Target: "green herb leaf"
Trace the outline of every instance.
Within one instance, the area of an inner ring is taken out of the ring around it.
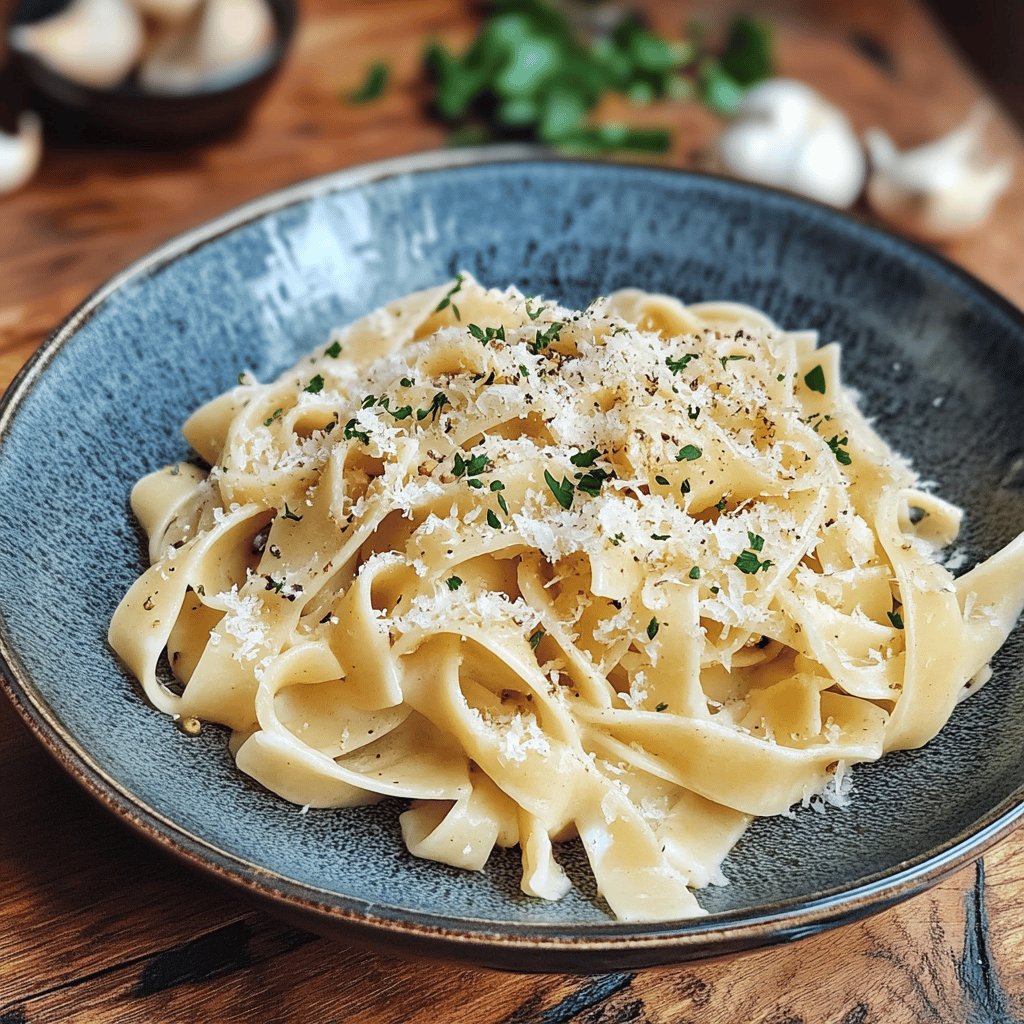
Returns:
[[[904,623],[899,612],[887,612],[887,616],[895,629],[900,630],[904,630]]]
[[[695,580],[701,578],[701,569],[697,566],[693,566],[689,572],[689,578]]]
[[[548,307],[546,306],[542,306],[535,310],[531,308],[532,299],[527,299],[525,304],[527,315],[531,321],[535,321]]]
[[[324,354],[329,357],[335,359],[339,357],[342,351],[342,347],[339,341],[335,340],[326,349]]]
[[[563,509],[570,509],[573,501],[574,489],[574,484],[564,477],[559,484],[547,469],[544,473],[545,481],[554,496]]]
[[[463,580],[457,576],[453,575],[446,580],[446,583],[449,590],[454,592],[462,586]]]
[[[536,650],[542,640],[546,634],[544,629],[538,629],[529,637],[529,642],[532,649]]]
[[[406,405],[390,412],[397,422],[412,416],[413,411],[411,405]]]
[[[763,550],[764,542],[764,538],[748,530],[749,548],[757,553]]]
[[[699,353],[690,353],[682,355],[679,359],[674,359],[667,357],[665,362],[667,366],[673,374],[677,374],[683,370],[693,360],[699,358]]]
[[[717,60],[708,57],[701,64],[698,74],[698,94],[701,100],[711,111],[722,116],[732,116],[736,111],[745,91],[744,87],[725,70]]]
[[[680,449],[676,456],[676,461],[694,461],[698,459],[702,456],[702,449],[692,444],[688,444]]]
[[[823,368],[820,364],[817,365],[805,375],[804,380],[806,385],[810,390],[824,395],[826,392],[826,381]]]
[[[597,459],[601,457],[601,453],[596,449],[591,449],[587,451],[570,456],[570,462],[577,467],[586,468],[593,466]]]
[[[419,422],[429,417],[435,422],[443,407],[451,404],[447,396],[442,392],[437,392],[432,400],[431,405],[427,408],[417,410],[416,417]]]
[[[297,522],[301,521],[303,517],[292,512],[286,501],[284,508],[283,519]]]
[[[660,625],[656,618],[652,617],[646,628],[646,632],[649,639],[653,640],[659,631]]]
[[[348,440],[358,440],[364,444],[369,444],[369,434],[358,429],[356,418],[351,418],[345,426],[344,431],[344,437]]]
[[[663,712],[667,710],[669,706],[667,703],[661,702],[655,706],[655,711],[659,713]]]
[[[370,102],[379,98],[385,92],[389,78],[389,67],[382,61],[377,61],[368,68],[364,81],[358,88],[348,94],[347,98],[350,103],[360,104]]]
[[[772,75],[773,70],[770,33],[766,23],[741,14],[733,20],[721,59],[721,66],[737,83],[747,87]]]
[[[283,408],[279,408],[274,411],[272,415],[264,420],[264,426],[268,427],[282,416],[283,412]]]
[[[318,394],[323,390],[325,382],[323,376],[320,374],[316,374],[303,389],[306,392],[314,395]]]
[[[683,495],[688,494],[691,490],[691,486],[688,478],[683,480],[680,486],[680,490]]]
[[[737,557],[734,563],[743,573],[753,575],[762,570],[767,570],[773,563],[769,560],[761,561],[753,550],[746,550]]]
[[[495,530],[499,530],[502,528],[502,524],[493,510],[488,510],[486,518],[487,524]]]
[[[457,319],[461,319],[458,309],[452,304],[452,298],[461,290],[465,276],[460,273],[456,276],[454,284],[448,291],[435,308],[434,312],[440,312],[451,306]]]
[[[670,482],[667,478],[659,474],[654,477],[655,482],[663,486],[669,486]]]
[[[845,447],[848,443],[848,435],[841,438],[835,435],[826,442],[838,462],[843,465],[850,465],[852,462],[852,457]]]

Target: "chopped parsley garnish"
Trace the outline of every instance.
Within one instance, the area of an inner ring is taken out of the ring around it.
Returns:
[[[358,440],[365,444],[369,444],[369,434],[358,429],[357,422],[355,418],[349,420],[344,429],[344,437],[348,440]]]
[[[533,342],[529,343],[529,349],[535,355],[550,345],[550,344],[559,340],[559,333],[564,325],[560,322],[553,322],[543,331],[537,330],[535,338]]]
[[[848,436],[844,436],[840,439],[837,434],[826,442],[838,462],[843,465],[850,465],[852,462],[852,457],[845,447],[848,443]]]
[[[483,483],[480,479],[476,478],[471,478],[467,480],[467,484],[471,487],[477,489],[482,489]]]
[[[658,541],[663,541],[669,539],[669,535],[652,534],[651,539]]]
[[[764,542],[764,538],[748,530],[749,548],[757,553],[763,550]]]
[[[573,501],[574,489],[574,484],[564,477],[559,484],[547,469],[544,474],[545,481],[559,504],[565,509],[570,509]]]
[[[778,382],[782,382],[785,378],[785,374],[781,373],[777,374],[776,379]]]
[[[462,586],[463,580],[457,576],[453,575],[446,580],[447,587],[451,591],[456,591]]]
[[[680,449],[676,456],[676,461],[693,461],[702,457],[702,449],[692,444],[688,444]]]
[[[611,542],[614,546],[618,546],[624,542],[625,538],[623,532],[617,532],[613,537]]]
[[[486,518],[487,523],[492,529],[499,530],[502,528],[502,524],[493,510],[488,510]]]
[[[461,320],[460,312],[458,308],[452,301],[453,296],[460,291],[464,281],[464,277],[461,273],[456,276],[454,284],[440,301],[436,307],[434,312],[441,312],[450,306],[457,320]]]
[[[405,388],[414,387],[414,381],[407,377],[402,377],[400,380],[400,385]]]
[[[283,408],[279,408],[274,411],[272,415],[264,420],[264,426],[270,426],[273,422],[277,420],[283,415]]]
[[[292,512],[286,501],[284,508],[283,519],[297,522],[301,521],[303,517]]]
[[[899,612],[887,612],[887,616],[895,629],[900,630],[904,630],[904,623]]]
[[[687,407],[688,418],[691,420],[696,420],[699,416],[701,411],[700,407],[688,406]]]
[[[727,499],[723,496],[714,506],[717,511],[722,512],[726,507],[727,503]]]
[[[819,364],[807,373],[804,378],[805,384],[810,390],[823,395],[826,393],[826,382],[823,367]]]
[[[666,357],[666,365],[673,374],[677,374],[683,370],[692,360],[699,358],[699,353],[688,353],[675,360],[670,357]]]
[[[400,421],[405,419],[411,417],[413,411],[411,405],[406,405],[394,410],[389,410],[396,421]]]
[[[205,597],[206,593],[204,585],[200,584],[195,587],[195,592],[201,597]]]
[[[389,67],[382,61],[375,61],[367,70],[364,80],[360,86],[346,96],[349,103],[358,104],[371,102],[381,97],[386,90],[389,77]]]
[[[667,710],[669,706],[667,703],[662,702],[656,705],[655,711],[659,713],[663,712]]]
[[[591,449],[587,451],[570,456],[570,462],[577,467],[586,468],[593,466],[597,459],[601,457],[601,453],[596,449]]]
[[[318,394],[323,390],[325,382],[323,376],[320,374],[316,374],[303,389],[303,391],[314,395]]]
[[[531,308],[532,299],[526,299],[526,311],[528,316],[531,321],[535,321],[548,307],[546,306],[542,306],[535,310]]]
[[[684,479],[680,485],[680,490],[683,495],[690,493],[691,488],[689,478]]]
[[[658,484],[669,487],[670,483],[668,479],[662,475],[656,475],[654,479]]]
[[[377,396],[369,394],[362,399],[361,408],[365,409],[372,408],[377,402]]]
[[[280,594],[282,592],[285,580],[275,580],[272,576],[268,575],[264,578],[267,580],[265,589],[269,591],[273,591]]]
[[[701,569],[697,566],[693,566],[690,570],[688,574],[689,578],[695,580],[701,578]]]
[[[444,406],[451,404],[447,396],[442,392],[437,392],[432,400],[431,405],[425,409],[418,409],[416,415],[419,422],[430,416],[432,421],[436,420]]]
[[[734,563],[744,574],[754,575],[759,571],[768,569],[773,564],[771,560],[763,560],[758,559],[757,554],[752,550],[745,550],[736,559]]]
[[[491,482],[489,489],[492,492],[496,492],[504,490],[504,485],[502,481],[496,479]]]
[[[646,631],[647,635],[650,640],[654,639],[659,631],[660,625],[656,617],[652,617],[647,626]]]
[[[731,355],[718,358],[724,370],[729,362],[749,359],[750,357],[746,355]]]
[[[503,494],[498,493],[497,498],[497,502],[499,506],[503,513],[507,516],[509,512],[508,506],[505,498]]]
[[[519,371],[522,376],[528,378],[529,376],[529,371],[526,366],[521,364],[518,368]]]
[[[536,650],[542,640],[546,634],[544,629],[538,629],[529,637],[529,642],[532,649]]]
[[[474,477],[482,473],[491,462],[486,453],[478,453],[467,460],[457,451],[453,457],[453,475],[458,478],[463,476]],[[483,486],[480,482],[476,481],[475,486]]]
[[[495,340],[499,340],[503,342],[506,341],[504,325],[497,328],[488,327],[482,328],[475,324],[469,324],[467,329],[473,338],[485,345]]]
[[[342,347],[339,341],[335,340],[325,351],[325,355],[334,359],[338,358],[342,351]]]

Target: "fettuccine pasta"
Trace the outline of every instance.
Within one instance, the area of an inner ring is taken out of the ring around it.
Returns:
[[[205,720],[229,727],[238,768],[283,798],[310,807],[352,806],[391,796],[412,800],[400,820],[405,843],[414,855],[479,871],[495,846],[520,846],[524,893],[556,900],[570,889],[553,844],[579,836],[604,899],[620,920],[667,920],[703,913],[692,891],[723,879],[720,864],[753,817],[787,813],[794,803],[844,794],[850,765],[929,742],[963,696],[977,688],[1024,606],[1024,536],[956,580],[937,558],[958,533],[960,510],[921,488],[915,473],[869,426],[840,382],[839,346],[817,347],[814,333],[783,331],[755,309],[731,303],[686,304],[665,296],[624,289],[580,311],[482,286],[463,274],[452,283],[406,297],[353,324],[271,384],[249,379],[193,413],[183,432],[205,466],[183,462],[145,477],[131,495],[153,562],[119,604],[109,640],[157,708],[192,728]]]

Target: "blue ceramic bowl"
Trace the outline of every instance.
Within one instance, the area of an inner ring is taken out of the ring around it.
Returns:
[[[636,285],[693,299],[731,298],[755,304],[787,326],[813,326],[842,343],[846,370],[882,431],[968,513],[963,542],[973,560],[996,550],[1024,525],[1024,318],[971,277],[922,250],[805,201],[732,182],[667,170],[546,160],[516,151],[430,154],[335,174],[273,195],[166,245],[107,283],[60,327],[11,387],[0,418],[0,644],[9,694],[34,731],[76,778],[116,813],[169,849],[313,929],[398,949],[520,969],[601,971],[703,957],[787,940],[876,911],[921,889],[977,855],[1024,814],[1024,674],[1020,628],[996,659],[994,678],[925,749],[897,754],[858,770],[852,807],[755,823],[724,865],[732,884],[703,892],[708,918],[644,926],[613,922],[594,894],[580,849],[563,852],[577,888],[559,904],[522,897],[515,853],[496,853],[485,874],[469,874],[409,857],[401,844],[395,805],[306,813],[261,789],[237,772],[218,728],[189,739],[145,703],[104,642],[109,615],[143,565],[142,547],[126,499],[138,476],[188,454],[178,430],[188,410],[232,385],[243,367],[265,379],[326,338],[330,330],[401,294],[442,281],[464,267],[486,282],[560,297],[573,306],[619,286]]]

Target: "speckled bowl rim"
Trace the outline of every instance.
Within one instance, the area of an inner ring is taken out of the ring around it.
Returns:
[[[223,850],[167,818],[108,775],[61,722],[23,666],[0,611],[0,683],[30,730],[78,783],[126,823],[190,865],[242,889],[292,920],[381,947],[514,969],[592,971],[703,959],[789,941],[868,916],[926,889],[977,857],[1024,820],[1024,785],[961,832],[918,857],[858,881],[802,899],[791,899],[680,922],[506,923],[497,928],[492,921],[425,913],[365,901],[296,881]],[[126,267],[91,294],[60,324],[17,374],[0,404],[0,455],[21,403],[57,353],[112,294],[159,271],[173,261],[261,217],[327,194],[400,176],[489,165],[536,163],[609,167],[601,162],[565,159],[528,146],[501,146],[467,150],[432,151],[380,161],[334,172],[271,193],[178,236]],[[891,249],[960,279],[982,299],[1016,322],[1024,334],[1024,313],[977,278],[930,250],[826,207],[779,191],[691,171],[636,164],[637,174],[689,179],[756,199],[760,193],[796,212],[809,207],[840,224],[846,233],[883,239]]]

